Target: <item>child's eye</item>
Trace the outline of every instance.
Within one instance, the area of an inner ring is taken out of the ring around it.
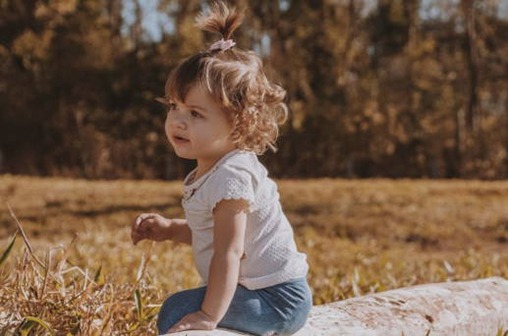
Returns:
[[[169,103],[167,106],[168,112],[169,112],[173,111],[177,109],[177,105],[174,103]]]
[[[194,110],[191,110],[190,113],[192,117],[197,118],[202,118],[202,115],[198,112]]]

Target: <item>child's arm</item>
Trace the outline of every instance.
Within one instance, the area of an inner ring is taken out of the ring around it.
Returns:
[[[244,245],[247,217],[247,203],[242,200],[223,200],[216,207],[214,211],[214,254],[211,261],[209,276],[205,297],[201,307],[201,311],[187,315],[172,328],[168,332],[173,332],[192,329],[202,329],[209,330],[214,329],[225,314],[230,304],[237,287],[240,267],[240,261],[244,252]]]
[[[230,304],[237,287],[240,267],[240,261],[244,253],[244,245],[247,217],[247,210],[248,204],[242,200],[226,200],[219,203],[215,209],[214,214],[214,253],[210,267],[208,286],[204,301],[202,305],[202,310],[208,315],[213,317],[219,322],[225,314]]]
[[[188,227],[186,219],[168,219],[158,214],[146,213],[138,216],[134,221],[131,228],[131,236],[132,240],[135,245],[141,240],[146,239],[157,241],[171,240],[177,242],[191,244],[192,236],[190,228]]]

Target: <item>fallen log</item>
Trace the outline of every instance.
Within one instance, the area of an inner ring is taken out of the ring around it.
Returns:
[[[398,289],[345,300],[313,307],[306,326],[294,336],[354,336],[411,336],[464,335],[485,336],[508,335],[508,280],[497,277],[471,281],[428,284]],[[213,331],[188,331],[175,333],[171,335],[230,336],[243,334],[237,332],[217,329]]]

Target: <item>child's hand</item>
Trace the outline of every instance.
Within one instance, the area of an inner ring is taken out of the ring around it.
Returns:
[[[212,330],[216,328],[218,323],[210,316],[201,310],[194,313],[191,313],[185,316],[170,329],[167,333],[172,333],[187,330]]]
[[[131,230],[131,238],[135,246],[140,240],[147,239],[157,241],[162,241],[168,239],[167,234],[168,230],[171,225],[172,221],[158,214],[152,213],[144,213],[137,216],[132,225]]]

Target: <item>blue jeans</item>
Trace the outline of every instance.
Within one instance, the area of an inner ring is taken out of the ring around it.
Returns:
[[[240,285],[237,288],[231,303],[223,319],[217,325],[222,328],[235,330],[256,335],[291,335],[303,327],[312,306],[312,296],[306,279],[296,279],[275,286],[254,290],[250,290]],[[176,293],[165,300],[160,310],[157,323],[159,334],[164,334],[175,324],[187,314],[200,310],[205,295],[206,287],[201,287]]]

